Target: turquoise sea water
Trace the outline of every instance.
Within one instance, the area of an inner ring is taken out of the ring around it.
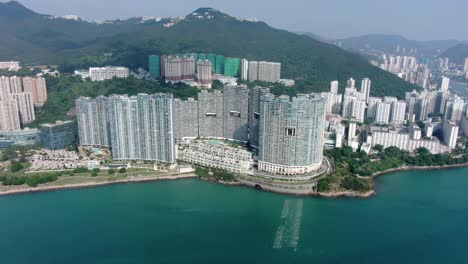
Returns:
[[[118,185],[97,188],[0,197],[0,264],[16,263],[204,263],[468,263],[468,168],[451,170],[401,172],[383,176],[377,180],[378,195],[371,199],[329,199],[294,197],[261,192],[245,188],[223,186],[196,180],[173,181],[139,184]]]

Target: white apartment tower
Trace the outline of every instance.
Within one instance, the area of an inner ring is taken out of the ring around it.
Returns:
[[[443,76],[442,78],[441,85],[441,91],[447,91],[449,90],[449,86],[450,80],[448,77]]]
[[[445,120],[443,126],[443,130],[444,142],[447,146],[451,148],[455,148],[457,143],[458,132],[459,128],[457,124],[448,120]]]
[[[404,101],[398,101],[392,103],[391,117],[390,120],[393,123],[403,123],[405,119],[406,106],[406,102]]]
[[[364,122],[365,116],[366,102],[363,100],[357,100],[352,102],[352,111],[351,116],[356,119],[356,121],[360,122]]]
[[[16,71],[20,69],[21,67],[19,62],[11,61],[7,62],[0,62],[0,69],[5,70],[11,70]]]
[[[468,73],[468,58],[465,58],[464,63],[464,73]]]
[[[355,80],[352,78],[350,78],[347,82],[347,87],[345,88],[355,88]]]
[[[390,119],[391,107],[391,103],[388,103],[382,102],[377,104],[376,115],[375,121],[378,123],[383,124],[388,124]]]
[[[125,67],[120,67],[108,66],[106,67],[93,67],[89,68],[89,75],[91,80],[94,81],[98,81],[109,80],[115,77],[118,78],[127,78],[129,75],[129,69]]]
[[[360,92],[364,94],[365,98],[365,100],[368,104],[369,97],[370,97],[371,81],[369,78],[364,78],[361,83],[361,90]]]
[[[244,81],[248,80],[249,72],[249,61],[245,60],[247,59],[242,59],[241,62],[241,80]]]
[[[375,119],[377,109],[377,105],[382,102],[382,99],[378,97],[369,97],[367,112],[367,117],[370,118]]]
[[[339,86],[339,82],[335,80],[336,81],[332,81],[330,84],[330,92],[334,94],[338,94]]]

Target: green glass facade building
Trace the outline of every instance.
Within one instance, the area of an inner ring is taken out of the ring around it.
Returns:
[[[34,128],[30,129],[26,127],[24,130],[16,131],[6,131],[0,132],[0,149],[1,149],[16,145],[24,146],[31,145],[37,145],[41,143],[41,133],[38,129]]]
[[[212,67],[212,73],[215,73],[216,57],[216,55],[214,54],[209,54],[208,53],[207,58],[211,63]]]
[[[217,74],[224,74],[224,69],[225,57],[222,55],[217,55],[216,57],[216,61],[213,68],[214,68],[214,73]]]
[[[234,77],[240,77],[241,63],[241,59],[237,58],[225,58],[224,69],[224,74],[225,76]]]
[[[205,54],[197,54],[196,59],[197,60],[206,60],[207,59],[207,55]]]
[[[75,122],[71,121],[58,121],[55,123],[49,123],[40,125],[39,129],[41,133],[41,138],[42,144],[44,148],[53,150],[58,149],[62,149],[68,146],[74,145],[76,140],[76,130],[77,130]]]
[[[149,59],[149,70],[151,77],[155,78],[159,78],[161,76],[160,57],[159,55],[150,55],[148,61]]]

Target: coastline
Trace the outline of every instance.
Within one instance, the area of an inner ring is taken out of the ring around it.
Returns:
[[[162,175],[156,176],[144,177],[132,176],[126,179],[120,180],[100,182],[92,182],[51,186],[26,187],[26,186],[15,188],[1,192],[0,191],[0,196],[6,196],[20,194],[45,192],[75,189],[80,189],[97,187],[121,184],[153,182],[169,180],[178,180],[200,178],[193,173],[186,173],[184,174]],[[376,195],[377,193],[375,189],[371,189],[370,191],[363,193],[353,191],[323,192],[314,192],[302,193],[283,191],[277,189],[263,188],[262,191],[295,196],[305,196],[325,198],[370,198]],[[369,176],[361,178],[373,179],[383,175],[389,174],[401,171],[434,170],[439,170],[461,168],[468,167],[468,163],[458,164],[438,166],[409,166],[394,168],[380,172],[375,173]],[[201,178],[201,180],[217,184],[228,186],[235,186],[253,188],[252,185],[240,182],[227,182]]]
[[[369,176],[362,176],[362,178],[369,178],[371,179],[376,178],[383,175],[401,171],[410,171],[415,170],[413,171],[424,170],[442,170],[446,169],[463,168],[468,167],[468,163],[464,163],[462,164],[445,165],[439,166],[403,166],[398,168],[394,168],[379,172],[377,172]]]
[[[324,198],[369,198],[375,195],[376,195],[376,191],[372,188],[369,192],[361,193],[353,191],[345,191],[335,192],[325,193],[319,192],[311,195],[314,196]]]
[[[189,179],[199,177],[192,173],[188,173],[186,174],[180,174],[164,176],[140,177],[142,178],[135,177],[131,177],[128,179],[111,181],[101,182],[93,182],[73,184],[67,184],[59,186],[42,186],[34,187],[18,188],[12,189],[2,192],[0,192],[0,196],[6,196],[19,194],[32,193],[44,192],[66,190],[77,189],[81,189],[105,186],[121,184],[136,183],[154,182],[158,181],[175,180]]]

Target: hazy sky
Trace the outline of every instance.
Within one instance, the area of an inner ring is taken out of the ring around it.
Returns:
[[[411,39],[468,39],[468,0],[19,0],[22,4],[39,13],[55,15],[75,14],[90,20],[100,20],[131,17],[136,16],[184,16],[199,7],[214,7],[234,16],[242,18],[257,18],[275,27],[295,31],[305,31],[332,38],[353,36],[373,33],[400,34]]]

